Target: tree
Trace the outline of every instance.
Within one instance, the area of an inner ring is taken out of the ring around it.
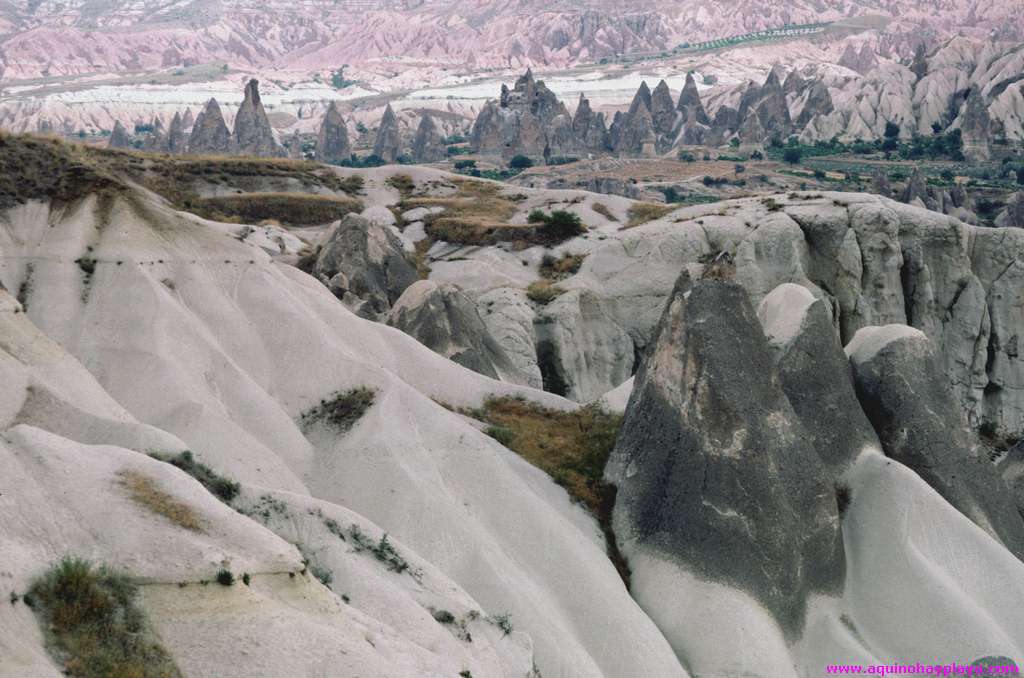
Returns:
[[[520,154],[513,156],[509,162],[509,167],[513,169],[517,169],[521,170],[533,167],[534,163],[529,157]]]
[[[461,170],[472,169],[476,167],[476,161],[471,159],[466,159],[462,160],[459,160],[454,163],[454,168],[457,170]]]
[[[527,219],[530,224],[539,224],[538,235],[548,242],[557,243],[580,234],[586,230],[579,216],[566,210],[556,210],[548,214],[539,209],[534,209],[529,214]]]
[[[803,153],[801,149],[797,147],[791,147],[784,150],[783,157],[784,161],[790,164],[796,164],[801,161]]]
[[[1018,185],[1024,185],[1024,167],[1016,169],[1016,181]]]
[[[885,124],[884,137],[887,139],[898,139],[900,132],[900,125],[890,121]]]

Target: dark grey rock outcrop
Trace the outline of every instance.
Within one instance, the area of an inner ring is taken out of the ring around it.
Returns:
[[[389,163],[394,162],[403,154],[403,143],[400,125],[392,108],[388,103],[381,119],[373,149],[373,153]]]
[[[395,303],[383,321],[405,332],[436,352],[469,369],[496,379],[507,379],[516,375],[518,371],[502,348],[489,332],[473,300],[453,284],[421,280],[408,287]]]
[[[447,155],[444,135],[435,122],[432,116],[428,113],[423,113],[413,141],[411,151],[412,159],[419,163],[427,163],[440,162],[446,159]]]
[[[908,466],[958,510],[1002,543],[1018,558],[1024,558],[1024,519],[1012,500],[1010,491],[969,429],[962,410],[953,397],[932,344],[921,331],[902,325],[880,326],[860,329],[845,349],[851,362],[858,399],[876,431],[886,455]]]
[[[108,148],[122,149],[129,148],[130,144],[126,130],[120,121],[116,121],[110,137],[108,141]]]
[[[978,87],[974,87],[967,98],[963,109],[960,115],[960,127],[962,134],[964,155],[971,161],[985,161],[991,157],[992,124],[985,98]]]
[[[686,78],[685,83],[677,104],[677,109],[682,114],[681,118],[685,120],[689,117],[689,112],[693,112],[695,120],[702,125],[709,125],[710,121],[702,102],[699,93],[693,74],[688,72]]]
[[[591,109],[589,101],[581,94],[572,122],[572,129],[578,148],[582,151],[598,153],[609,150],[609,140],[607,126],[604,114],[595,112]]]
[[[671,134],[676,124],[677,110],[666,81],[661,80],[651,94],[651,112],[652,122],[655,133],[659,138],[659,146],[666,141],[671,144]]]
[[[317,158],[325,162],[338,162],[350,159],[352,151],[345,122],[335,102],[332,101],[321,123],[317,138]]]
[[[813,449],[781,387],[770,348],[745,291],[740,285],[722,280],[700,280],[691,286],[685,272],[670,297],[648,354],[638,373],[618,440],[606,470],[606,479],[618,487],[613,517],[615,532],[627,558],[639,555],[671,563],[701,578],[737,586],[765,606],[789,635],[799,632],[808,594],[814,591],[836,591],[844,579],[844,558],[832,477]]]
[[[328,286],[337,273],[343,274],[346,283],[342,290],[366,302],[364,316],[375,318],[385,313],[403,292],[418,279],[415,269],[405,254],[401,241],[386,226],[357,215],[349,214],[333,227],[317,258],[313,273]]]
[[[211,98],[196,118],[188,143],[189,154],[226,154],[232,151],[233,143],[231,134],[224,120],[222,112],[218,103],[215,99]]]
[[[549,89],[528,70],[525,75],[519,78],[512,89],[503,85],[499,101],[489,101],[481,110],[474,122],[470,137],[470,147],[476,153],[487,155],[499,155],[505,158],[521,154],[536,158],[545,158],[555,155],[569,155],[577,150],[578,140],[574,130],[574,121],[567,109]]]
[[[167,151],[172,154],[184,154],[187,150],[188,141],[186,136],[184,122],[180,112],[176,112],[174,115],[170,124],[167,136]]]
[[[996,226],[1001,227],[1024,228],[1024,191],[1018,191],[1008,199],[1005,207],[996,218]]]
[[[244,98],[235,118],[233,136],[235,149],[239,154],[267,157],[280,157],[284,155],[284,151],[275,139],[273,131],[260,97],[258,80],[250,79],[246,85]]]
[[[816,299],[806,287],[788,283],[778,287],[766,296],[759,307],[758,314],[773,350],[782,388],[805,431],[810,444],[836,477],[867,448],[880,449],[879,442],[870,423],[862,411],[854,389],[850,364],[842,346],[829,304],[824,299]]]
[[[155,152],[164,153],[168,152],[168,137],[166,128],[160,118],[154,118],[152,124],[152,128],[145,140],[143,148],[148,151]]]

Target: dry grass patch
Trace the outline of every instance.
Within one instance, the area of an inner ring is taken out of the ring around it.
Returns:
[[[591,209],[596,213],[606,218],[611,222],[619,222],[619,220],[611,211],[607,206],[602,203],[596,202],[591,205]]]
[[[199,518],[191,507],[161,489],[153,478],[131,469],[126,469],[118,472],[119,481],[122,486],[127,489],[132,500],[153,512],[163,516],[180,527],[195,531],[202,531],[202,526]]]
[[[627,214],[628,220],[626,224],[623,228],[629,229],[660,218],[673,211],[678,206],[656,203],[639,202],[633,204],[629,209]]]
[[[507,224],[516,212],[516,202],[511,198],[501,194],[502,186],[485,182],[461,180],[456,179],[452,182],[456,189],[454,194],[442,197],[423,196],[409,197],[403,200],[401,206],[402,212],[419,207],[442,207],[444,212],[428,216],[425,220],[425,229],[432,240],[471,245],[486,245],[503,241],[528,240],[534,236],[536,229],[530,226],[518,226]]]
[[[566,489],[572,499],[581,504],[596,517],[604,532],[609,556],[628,585],[629,572],[611,530],[611,512],[614,505],[615,488],[603,481],[604,468],[615,444],[622,417],[592,405],[569,412],[549,409],[521,398],[511,397],[493,397],[486,400],[481,408],[463,412],[488,424],[487,434],[545,472]]]
[[[213,183],[243,190],[265,190],[267,178],[297,183],[305,188],[354,193],[362,190],[362,176],[341,177],[330,168],[314,162],[287,159],[226,156],[174,156],[125,150],[105,149],[70,143],[54,138],[29,135],[0,133],[0,208],[12,206],[33,199],[47,199],[59,202],[70,202],[94,193],[124,192],[128,181],[140,184],[162,196],[179,209],[189,209],[198,198],[197,185]]]
[[[527,297],[531,300],[539,304],[543,305],[547,304],[566,292],[555,284],[550,280],[544,279],[533,282],[529,285],[526,292]]]
[[[566,253],[557,258],[549,254],[543,256],[539,267],[539,271],[542,277],[548,280],[554,281],[558,281],[568,277],[576,273],[579,269],[586,256],[585,254],[574,254]]]
[[[95,567],[87,561],[68,557],[49,570],[32,585],[24,600],[38,616],[48,649],[67,675],[85,678],[180,678],[181,674],[168,654],[154,636],[141,609],[136,604],[138,589],[128,578],[105,567]]]
[[[245,223],[257,223],[267,220],[273,220],[288,226],[299,226],[325,224],[341,219],[347,214],[362,212],[363,202],[354,198],[295,193],[256,192],[198,199],[193,202],[192,211],[207,218],[223,221],[240,220]]]

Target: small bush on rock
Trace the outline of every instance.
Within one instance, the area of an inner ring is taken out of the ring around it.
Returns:
[[[187,450],[175,455],[151,452],[149,456],[160,461],[170,464],[189,474],[198,481],[210,492],[223,502],[229,504],[240,493],[240,484],[218,474],[207,466],[195,460],[193,453]]]
[[[136,606],[137,588],[126,576],[77,558],[67,557],[34,582],[30,590],[33,606],[47,640],[47,647],[68,675],[90,678],[108,678],[112,676],[127,676],[179,678],[181,674],[167,653],[154,637],[141,610]]]
[[[347,431],[373,406],[376,390],[366,387],[357,387],[344,392],[339,392],[327,399],[321,401],[318,405],[302,415],[301,421],[303,428],[320,421],[327,423],[343,431]]]

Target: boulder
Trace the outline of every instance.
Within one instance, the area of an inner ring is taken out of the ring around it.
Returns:
[[[317,158],[324,162],[337,162],[349,160],[352,154],[352,150],[345,121],[338,109],[336,103],[332,101],[329,106],[319,129],[317,139]]]
[[[233,136],[235,149],[239,154],[266,157],[282,157],[285,153],[276,140],[268,118],[260,97],[258,80],[252,79],[246,84],[244,98],[235,118]]]
[[[429,113],[425,113],[421,119],[414,138],[411,151],[412,159],[419,163],[426,163],[441,162],[447,158],[447,151],[445,143],[445,137]]]
[[[454,284],[419,280],[405,290],[384,318],[384,322],[403,331],[434,351],[467,368],[495,379],[518,382],[521,378],[508,356],[486,327],[473,300]]]
[[[846,348],[852,367],[857,396],[880,440],[886,455],[909,467],[959,511],[1000,542],[1019,559],[1024,557],[1024,518],[1018,511],[1009,489],[968,428],[964,414],[954,398],[933,346],[922,331],[903,325],[861,328]]]
[[[386,226],[357,215],[349,214],[331,229],[315,263],[314,273],[326,286],[340,272],[347,280],[346,295],[351,294],[366,302],[366,316],[375,318],[387,312],[391,306],[409,286],[418,280],[415,268],[407,258],[400,239]]]
[[[389,163],[395,162],[403,153],[403,144],[401,130],[398,120],[390,104],[388,104],[381,119],[373,149],[373,153]]]
[[[192,154],[227,154],[233,150],[233,139],[224,119],[217,100],[212,97],[196,118],[188,143],[188,151]]]
[[[605,472],[606,479],[618,487],[612,522],[618,541],[632,568],[634,591],[666,590],[696,580],[736,587],[752,600],[751,616],[768,614],[789,638],[801,630],[808,597],[814,592],[838,592],[843,583],[844,559],[833,479],[814,449],[780,385],[770,348],[745,290],[735,282],[707,279],[691,284],[684,272],[670,295],[650,350],[638,372],[619,436]],[[656,619],[679,615],[660,606],[672,604],[672,598],[639,597],[638,602]],[[716,639],[716,643],[769,641],[720,624],[715,628],[730,635]],[[692,597],[687,615],[714,617],[718,612],[709,598]],[[699,675],[733,675],[720,666]],[[660,578],[658,586],[647,578]]]

